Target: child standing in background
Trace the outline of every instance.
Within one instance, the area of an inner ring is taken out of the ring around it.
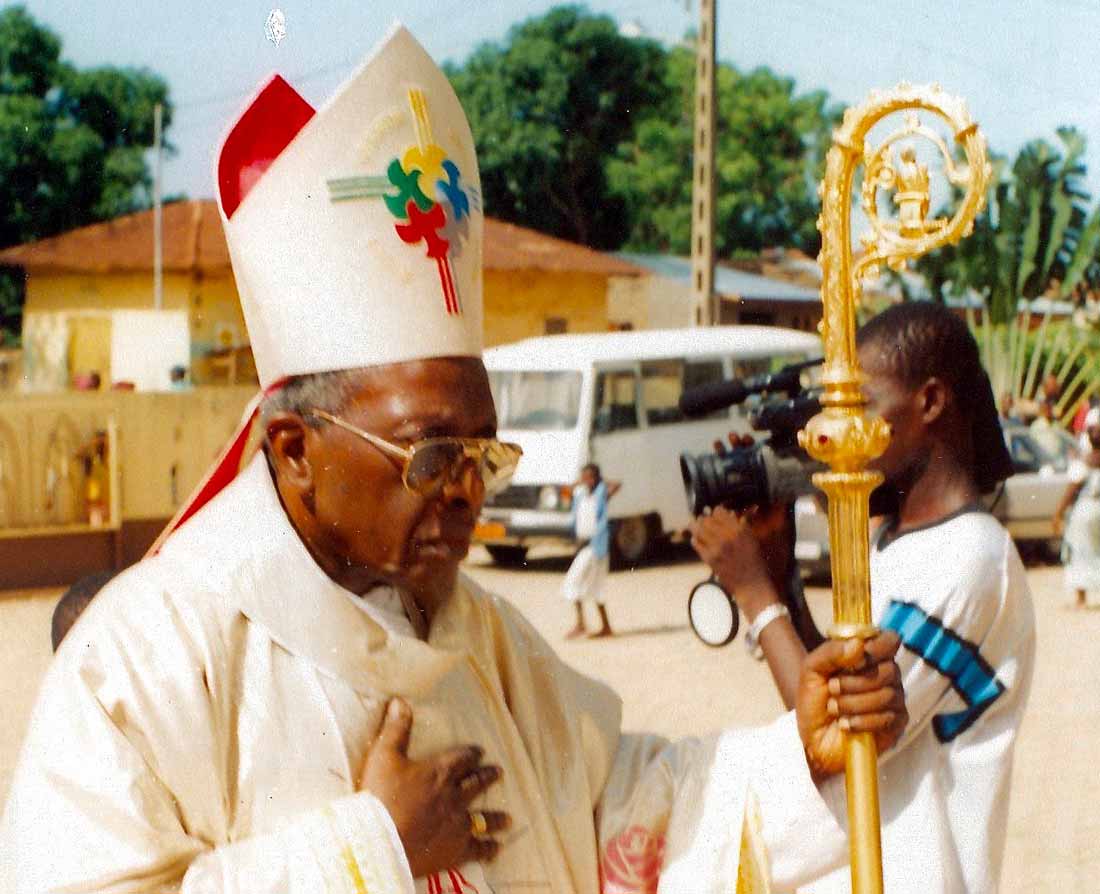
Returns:
[[[605,606],[601,600],[603,590],[609,570],[610,536],[608,501],[620,488],[620,483],[603,481],[598,464],[590,463],[582,469],[580,483],[574,488],[573,507],[575,533],[582,546],[576,555],[566,575],[563,587],[564,598],[574,603],[576,612],[576,625],[566,634],[566,638],[575,638],[586,634],[582,602],[589,601],[596,603],[602,627],[592,637],[609,637],[612,633]]]

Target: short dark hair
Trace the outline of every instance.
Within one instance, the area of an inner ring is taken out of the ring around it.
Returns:
[[[321,422],[308,411],[317,408],[334,415],[340,415],[365,382],[363,369],[349,369],[299,375],[289,379],[278,389],[265,396],[260,406],[260,424],[265,426],[274,415],[281,412],[292,412],[302,417],[308,426],[319,427]]]
[[[893,349],[883,353],[891,374],[907,386],[915,388],[934,376],[949,383],[961,402],[973,389],[973,384],[983,372],[978,346],[965,321],[959,316],[940,304],[927,301],[911,301],[893,305],[864,324],[857,333],[857,342],[861,347],[870,344]]]
[[[55,607],[51,622],[51,632],[52,650],[56,652],[60,644],[78,618],[99,591],[115,576],[115,572],[100,572],[83,577],[74,584],[64,593]]]
[[[973,474],[980,491],[986,493],[1013,473],[1013,465],[1005,443],[991,384],[982,364],[978,345],[964,319],[941,304],[928,301],[910,301],[894,305],[865,323],[857,332],[857,345],[873,345],[884,348],[883,357],[890,374],[906,387],[915,389],[934,376],[948,385],[958,405],[962,418],[970,423],[974,463]]]

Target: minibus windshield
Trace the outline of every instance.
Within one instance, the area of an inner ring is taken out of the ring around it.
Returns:
[[[489,371],[490,383],[497,411],[499,428],[514,430],[567,430],[576,427],[578,416],[582,378],[579,371]]]

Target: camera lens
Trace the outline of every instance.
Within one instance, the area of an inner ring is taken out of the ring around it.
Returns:
[[[711,453],[694,456],[683,452],[680,462],[683,481],[691,513],[698,516],[708,507],[724,505],[737,510],[767,502],[768,480],[759,445],[720,453]]]
[[[700,477],[699,464],[706,456],[695,457],[686,452],[681,454],[680,461],[681,474],[691,514],[695,517],[701,513],[706,504],[700,492],[699,481]]]

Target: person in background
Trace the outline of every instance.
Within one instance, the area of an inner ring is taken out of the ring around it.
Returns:
[[[1061,426],[1056,421],[1054,411],[1054,404],[1048,400],[1043,400],[1039,405],[1038,416],[1029,424],[1029,431],[1036,443],[1050,456],[1055,457],[1060,456],[1064,448]]]
[[[1013,473],[989,379],[982,368],[978,346],[963,320],[941,305],[919,301],[895,305],[867,322],[856,336],[869,411],[888,422],[893,433],[885,453],[870,465],[886,479],[871,496],[870,513],[884,518],[871,537],[869,567],[873,623],[898,633],[905,648],[899,659],[911,722],[897,748],[881,763],[885,890],[899,891],[914,883],[914,855],[920,854],[922,890],[990,894],[999,890],[1014,749],[1035,665],[1035,617],[1026,574],[1009,532],[983,507],[982,498]],[[749,521],[720,508],[696,521],[692,543],[745,614],[752,640],[760,644],[786,705],[792,704],[800,660],[820,641],[820,632],[795,625],[792,615],[809,618],[795,599],[791,611],[780,597],[767,552]],[[842,870],[813,884],[813,894],[849,891],[847,873]]]
[[[1083,608],[1087,605],[1087,591],[1100,589],[1100,411],[1090,411],[1091,418],[1085,432],[1090,448],[1069,467],[1070,483],[1055,514],[1054,521],[1056,533],[1063,533],[1062,555],[1066,587],[1076,593],[1076,607]],[[1065,518],[1068,510],[1069,516],[1068,523]]]
[[[1088,403],[1083,405],[1073,424],[1073,432],[1077,439],[1078,454],[1082,455],[1089,452],[1091,447],[1088,430],[1091,426],[1100,424],[1100,398],[1093,397]]]
[[[62,596],[55,607],[51,621],[51,635],[52,651],[56,653],[62,641],[80,616],[98,592],[115,576],[115,572],[100,572],[83,577],[70,587]]]
[[[174,365],[170,371],[170,382],[171,390],[176,391],[186,391],[191,387],[187,374],[187,368],[182,365]]]
[[[563,590],[564,597],[575,605],[576,625],[566,634],[566,638],[577,638],[587,632],[584,620],[583,602],[594,602],[598,611],[601,625],[591,638],[601,638],[613,635],[605,605],[601,599],[610,565],[610,525],[608,513],[608,500],[622,487],[619,482],[603,481],[598,464],[590,463],[582,469],[580,481],[574,488],[573,501],[574,522],[576,535],[583,545],[576,555],[566,575]]]
[[[1092,399],[1088,401],[1082,401],[1078,407],[1071,422],[1070,429],[1073,435],[1077,437],[1084,435],[1086,427],[1086,418],[1094,404]]]
[[[1016,410],[1012,392],[1004,392],[1001,396],[999,407],[999,413],[1002,420],[1012,420],[1017,419]]]
[[[1062,388],[1057,376],[1053,373],[1048,373],[1044,378],[1042,384],[1042,400],[1047,403],[1053,406],[1057,404],[1062,392]]]

